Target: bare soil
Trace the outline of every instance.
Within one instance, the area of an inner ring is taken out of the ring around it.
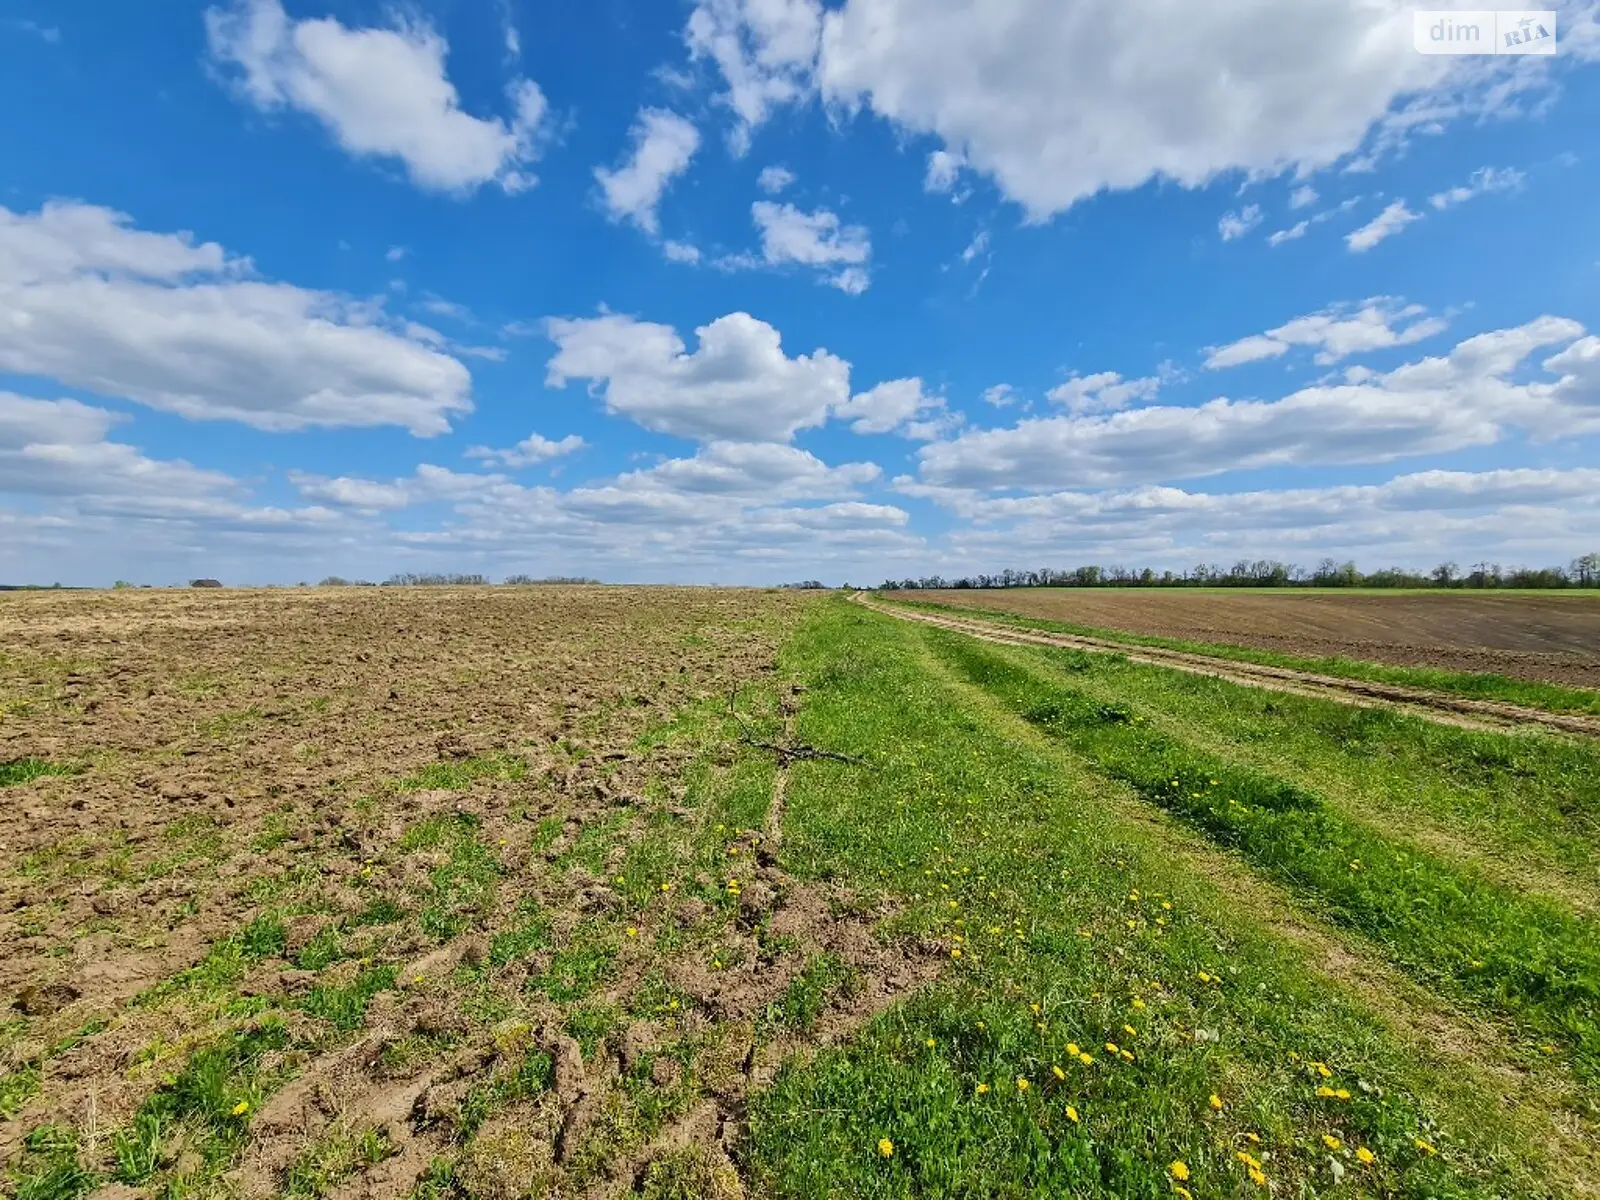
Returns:
[[[0,791],[0,1098],[10,1086],[15,1110],[0,1113],[0,1168],[17,1160],[29,1132],[51,1122],[78,1132],[81,1160],[113,1173],[110,1140],[200,1049],[267,1013],[287,1022],[292,1048],[266,1060],[274,1080],[226,1174],[228,1190],[245,1197],[281,1194],[309,1155],[365,1129],[383,1134],[382,1159],[342,1173],[327,1195],[405,1195],[436,1158],[452,1160],[473,1195],[620,1195],[657,1159],[699,1146],[709,1175],[742,1187],[726,1151],[741,1128],[745,1092],[787,1056],[826,1043],[936,972],[936,949],[880,937],[877,903],[791,877],[779,860],[786,758],[778,752],[771,811],[715,837],[716,865],[682,857],[659,868],[678,883],[641,899],[621,877],[632,848],[665,830],[703,856],[710,818],[690,776],[712,753],[712,776],[757,751],[729,736],[707,743],[654,733],[742,688],[769,696],[787,728],[799,701],[777,675],[776,652],[807,600],[791,592],[559,587],[29,594],[0,597],[0,764],[38,758],[69,768]],[[451,869],[448,849],[408,845],[407,832],[440,820],[469,820],[476,852],[493,859],[491,890],[457,933],[433,934],[418,915]],[[218,995],[193,983],[193,969],[263,914],[285,915],[287,949],[264,957]],[[844,964],[851,978],[806,1029],[773,1029],[763,1016],[818,955]],[[346,986],[372,962],[399,968],[354,1028],[332,1029],[304,1003],[311,989]],[[576,1001],[539,991],[560,949],[588,938],[610,946],[609,972]],[[555,1065],[553,1087],[534,1098],[512,1095],[469,1123],[463,1108],[541,1049]],[[503,961],[487,959],[493,935],[514,933],[532,911],[549,921],[546,945]],[[306,970],[293,957],[329,933],[344,939],[344,960]],[[509,760],[518,770],[428,786],[429,771]],[[197,1153],[180,1139],[164,1149],[159,1179],[182,1175]],[[568,1026],[588,1012],[612,1025],[584,1052]],[[641,1085],[666,1119],[655,1133],[638,1123]],[[369,925],[361,915],[387,903],[404,917]],[[670,1012],[642,1002],[647,987],[675,997]],[[737,871],[743,891],[726,897],[720,872]]]
[[[1502,674],[1510,677],[1600,689],[1600,593],[1490,594],[1452,591],[1429,594],[1234,593],[1178,589],[1051,589],[973,590],[907,592],[908,598],[1151,636],[1253,647],[1306,657],[1344,657],[1399,665]]]

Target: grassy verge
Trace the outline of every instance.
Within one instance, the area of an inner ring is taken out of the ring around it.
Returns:
[[[849,1045],[786,1068],[752,1107],[748,1167],[775,1196],[1052,1195],[1200,1196],[1319,1193],[1342,1179],[1353,1194],[1438,1197],[1543,1194],[1547,1164],[1470,1072],[1431,1059],[1241,911],[1224,888],[1183,873],[1152,832],[1122,819],[1097,789],[1116,786],[1065,770],[1062,759],[1017,739],[926,652],[924,631],[832,605],[791,646],[790,663],[809,687],[799,733],[808,742],[870,759],[870,771],[810,763],[794,769],[784,856],[794,870],[873,885],[907,907],[901,924],[945,945],[951,970],[937,990],[881,1017]]]
[[[1163,731],[1216,757],[1283,778],[1314,780],[1323,799],[1358,819],[1383,825],[1391,838],[1426,845],[1504,882],[1565,899],[1590,913],[1600,912],[1600,877],[1594,868],[1600,845],[1600,744],[1589,740],[1516,736],[1458,728],[1389,709],[1356,707],[1329,700],[1268,691],[1218,679],[1134,663],[1115,655],[1029,647],[1016,651],[1015,661],[1034,663],[1062,684],[1107,706],[1129,706]]]
[[[1472,999],[1515,1019],[1533,1054],[1564,1055],[1581,1078],[1600,1079],[1600,946],[1591,924],[1550,904],[1495,886],[1476,873],[1393,839],[1329,806],[1317,793],[1295,782],[1227,762],[1153,728],[1127,706],[1111,705],[1049,677],[1024,656],[956,635],[936,633],[930,639],[949,662],[1011,710],[1082,755],[1100,771],[1133,787],[1142,798],[1173,813],[1313,902],[1331,918],[1364,934],[1426,983]]]
[[[990,609],[936,604],[880,595],[877,599],[909,608],[981,619],[1012,627],[1087,636],[1128,645],[1161,648],[1231,660],[1304,671],[1347,679],[1409,686],[1469,699],[1501,701],[1549,711],[1600,715],[1600,691],[1518,679],[1491,673],[1455,672],[1432,668],[1397,666],[1341,657],[1305,657],[1237,645],[1188,641],[1014,615]]]

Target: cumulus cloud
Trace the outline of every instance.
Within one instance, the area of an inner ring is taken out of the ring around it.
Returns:
[[[819,425],[849,396],[849,364],[820,348],[809,355],[786,355],[777,329],[745,313],[736,311],[695,330],[700,346],[691,354],[673,328],[614,314],[585,319],[551,319],[545,329],[559,349],[548,365],[548,385],[559,388],[572,379],[585,379],[610,410],[654,431],[704,441],[785,442],[798,430]]]
[[[1261,224],[1263,217],[1262,211],[1259,205],[1251,204],[1236,212],[1232,211],[1225,213],[1218,223],[1218,229],[1221,239],[1225,242],[1238,239],[1248,234]]]
[[[472,447],[465,451],[466,457],[509,468],[518,468],[536,465],[582,450],[588,444],[579,435],[568,435],[558,440],[548,439],[535,432],[509,449],[495,449],[479,446]]]
[[[900,430],[916,437],[917,431],[913,425],[930,419],[945,407],[943,398],[927,395],[921,378],[904,378],[881,383],[865,392],[857,394],[835,408],[834,413],[840,419],[850,421],[852,431],[861,434],[880,434]]]
[[[782,165],[769,165],[760,172],[757,182],[760,189],[770,195],[776,195],[794,184],[798,176]]]
[[[1600,338],[1586,337],[1576,321],[1543,316],[1524,325],[1467,338],[1445,356],[1422,359],[1386,373],[1362,371],[1340,383],[1311,385],[1275,401],[1213,400],[1196,407],[1154,406],[1102,416],[1071,416],[1025,420],[1010,428],[969,432],[919,451],[920,480],[939,487],[1046,490],[1062,486],[1099,487],[1200,477],[1267,466],[1368,463],[1494,444],[1515,429],[1534,439],[1600,434]],[[1513,383],[1509,377],[1540,347],[1571,343],[1541,364],[1556,380]]]
[[[335,18],[291,20],[279,0],[239,0],[230,6],[207,9],[205,19],[209,51],[216,68],[231,79],[241,97],[261,111],[291,109],[316,118],[351,156],[399,159],[413,183],[427,190],[464,194],[491,182],[512,193],[537,182],[527,168],[538,157],[547,121],[547,102],[536,82],[515,78],[506,90],[510,116],[476,117],[462,109],[458,92],[445,73],[447,42],[423,21],[402,22],[393,28],[348,28]]]
[[[447,431],[450,417],[471,411],[470,376],[461,362],[431,347],[423,327],[413,327],[421,341],[387,327],[380,307],[342,295],[256,279],[247,260],[230,257],[216,242],[197,243],[190,234],[151,233],[134,229],[125,213],[73,202],[54,202],[35,213],[14,213],[0,206],[0,312],[0,371],[47,378],[103,395],[121,397],[195,419],[232,419],[269,431],[312,427],[399,425],[422,437]]]
[[[836,213],[823,209],[808,213],[789,203],[758,201],[752,205],[752,217],[761,237],[761,256],[737,255],[719,261],[726,269],[739,269],[765,265],[773,267],[796,265],[816,270],[819,280],[855,296],[870,287],[870,233],[862,226],[844,224]]]
[[[1392,202],[1372,221],[1347,235],[1345,241],[1350,251],[1354,253],[1366,252],[1384,240],[1401,232],[1410,224],[1423,219],[1422,214],[1411,211],[1402,199]]]
[[[675,113],[659,109],[646,109],[641,111],[630,133],[631,151],[625,163],[616,169],[596,168],[594,174],[601,187],[607,214],[614,221],[629,220],[651,236],[659,233],[658,205],[671,181],[687,169],[700,144],[700,135],[693,123]]]
[[[1001,383],[986,388],[982,394],[982,399],[987,403],[998,408],[1008,407],[1017,402],[1016,390],[1011,384]]]
[[[924,191],[936,194],[952,192],[962,168],[966,165],[963,157],[946,149],[940,149],[929,152],[924,179]]]
[[[1204,365],[1213,370],[1282,356],[1295,346],[1318,347],[1315,362],[1326,366],[1355,354],[1418,342],[1446,330],[1448,322],[1441,318],[1424,316],[1426,309],[1419,305],[1402,306],[1392,297],[1378,297],[1358,305],[1338,305],[1296,319],[1260,335],[1252,335],[1228,345],[1211,349]]]
[[[1291,210],[1297,210],[1314,204],[1319,197],[1315,188],[1309,185],[1304,185],[1294,190],[1290,195],[1289,204]]]
[[[1521,190],[1526,178],[1525,172],[1512,168],[1501,168],[1483,167],[1472,172],[1467,184],[1454,187],[1430,196],[1430,203],[1438,211],[1467,201],[1481,195],[1494,192],[1511,192]]]
[[[1600,470],[1506,469],[1473,473],[1435,470],[1405,474],[1378,484],[1209,493],[1162,486],[995,497],[967,490],[930,487],[907,480],[895,481],[898,492],[938,503],[969,524],[955,529],[943,550],[958,561],[990,567],[998,561],[1136,561],[1162,567],[1272,557],[1309,563],[1326,554],[1356,558],[1370,567],[1392,563],[1424,568],[1445,558],[1489,554],[1517,563],[1561,562],[1583,548],[1600,511]]]
[[[1101,372],[1087,376],[1073,375],[1046,393],[1048,399],[1065,407],[1074,414],[1118,411],[1136,403],[1154,399],[1163,384],[1171,379],[1174,373],[1168,369],[1155,376],[1124,380],[1118,372]]]
[[[688,21],[684,36],[693,58],[712,60],[722,75],[726,89],[718,98],[735,114],[735,124],[729,135],[730,147],[739,155],[749,148],[752,131],[761,125],[775,108],[802,99],[815,90],[813,77],[822,13],[818,0],[699,0]]]

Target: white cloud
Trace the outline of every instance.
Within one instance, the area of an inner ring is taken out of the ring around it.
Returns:
[[[196,243],[189,234],[160,234],[134,230],[124,213],[72,202],[54,202],[31,214],[0,209],[0,350],[0,371],[55,379],[68,386],[127,399],[195,419],[231,419],[272,431],[312,427],[400,425],[421,436],[445,432],[452,416],[471,411],[469,373],[459,361],[385,327],[381,307],[346,296],[254,279],[248,260],[231,258],[215,243]]]
[[[511,117],[476,117],[461,109],[458,92],[445,73],[446,41],[421,20],[386,28],[348,28],[333,18],[291,20],[278,0],[238,0],[229,8],[208,8],[205,18],[210,54],[220,69],[232,73],[241,95],[262,112],[288,108],[316,117],[349,155],[400,159],[414,184],[429,190],[464,193],[491,182],[508,192],[522,191],[536,181],[526,169],[538,156],[547,116],[547,101],[534,81],[516,78],[506,90]]]
[[[1363,374],[1357,381],[1309,386],[1275,401],[1213,400],[1196,407],[1155,406],[1107,415],[1028,419],[1010,428],[971,432],[919,451],[921,481],[941,487],[1048,489],[1061,486],[1105,487],[1137,482],[1191,478],[1269,466],[1384,462],[1403,457],[1496,444],[1513,428],[1535,439],[1600,434],[1600,339],[1586,338],[1577,322],[1543,316],[1525,325],[1470,337],[1445,356],[1423,359],[1384,373]],[[1512,383],[1508,377],[1541,346],[1574,343],[1544,361],[1544,369],[1561,377],[1553,382]]]
[[[663,255],[670,261],[678,263],[691,265],[698,264],[702,258],[702,253],[696,246],[690,243],[669,239],[662,244]]]
[[[496,449],[480,446],[472,447],[465,451],[466,457],[509,468],[517,468],[535,465],[584,449],[587,444],[581,436],[568,435],[558,440],[547,439],[536,432],[509,449]]]
[[[928,157],[924,180],[924,190],[930,193],[947,193],[952,191],[961,171],[966,165],[963,156],[945,149],[931,151]]]
[[[728,89],[718,98],[735,113],[736,123],[728,137],[734,153],[743,154],[749,147],[752,131],[763,123],[774,108],[806,97],[814,90],[813,73],[821,19],[821,7],[817,0],[700,0],[686,24],[685,39],[695,59],[709,58],[717,65]]]
[[[981,398],[987,403],[998,408],[1007,407],[1017,402],[1016,390],[1011,384],[1001,383],[985,389]]]
[[[393,263],[398,262],[408,255],[408,247],[398,245],[389,247],[385,254],[386,261]]]
[[[61,33],[58,27],[44,25],[31,19],[21,19],[7,18],[0,21],[0,28],[12,29],[35,36],[52,46],[61,42]]]
[[[1287,241],[1303,237],[1310,225],[1309,220],[1301,220],[1293,226],[1283,230],[1275,231],[1266,238],[1269,246],[1275,247]]]
[[[1294,346],[1318,346],[1315,362],[1326,366],[1354,354],[1415,343],[1444,331],[1448,323],[1440,318],[1424,317],[1425,309],[1419,305],[1401,306],[1391,297],[1379,297],[1363,302],[1362,306],[1339,305],[1296,319],[1260,335],[1253,335],[1210,351],[1204,365],[1213,370],[1281,356]]]
[[[835,498],[854,495],[858,487],[875,481],[882,473],[875,464],[862,462],[830,466],[809,452],[790,445],[736,442],[711,442],[689,458],[671,459],[656,466],[618,476],[608,487],[608,493],[672,493],[746,498],[766,503]],[[592,496],[596,489],[578,489],[579,495]]]
[[[1293,190],[1288,203],[1292,211],[1307,207],[1316,202],[1319,196],[1315,188],[1309,185],[1305,185]]]
[[[659,109],[643,109],[639,114],[630,132],[632,147],[628,160],[618,169],[595,168],[594,175],[601,186],[608,215],[612,221],[627,219],[652,236],[659,233],[658,206],[670,182],[687,169],[700,144],[700,135],[693,123],[675,113]]]
[[[824,97],[842,105],[865,107],[911,132],[938,136],[947,150],[994,178],[1003,192],[1041,220],[1102,189],[1131,189],[1157,177],[1196,187],[1223,171],[1275,172],[1326,166],[1361,148],[1376,127],[1407,127],[1407,97],[1492,68],[1494,59],[1465,65],[1415,53],[1410,42],[1410,10],[1391,0],[1305,0],[1292,22],[1267,21],[1257,0],[1225,0],[1177,12],[1167,0],[1012,0],[1002,10],[980,0],[848,0],[825,15],[818,75]],[[1471,96],[1453,101],[1458,110],[1476,101]]]
[[[1435,209],[1442,210],[1487,193],[1521,190],[1526,178],[1525,172],[1512,168],[1500,168],[1484,167],[1473,171],[1467,183],[1430,196],[1430,202]]]
[[[954,529],[943,550],[957,561],[992,570],[997,563],[1051,561],[1061,564],[1119,561],[1187,569],[1199,561],[1228,565],[1239,559],[1275,558],[1309,564],[1326,555],[1357,560],[1368,569],[1395,563],[1423,569],[1449,557],[1473,562],[1486,555],[1510,564],[1561,563],[1587,546],[1600,513],[1600,470],[1509,469],[1480,472],[1426,471],[1402,475],[1380,484],[1213,493],[1154,486],[1099,492],[1069,491],[1018,497],[986,497],[970,491],[935,488],[898,479],[897,491],[941,504],[970,525]]]
[[[870,281],[866,266],[871,256],[870,235],[864,227],[844,224],[837,214],[825,209],[807,213],[791,204],[757,200],[752,206],[752,217],[761,235],[763,262],[772,266],[795,264],[820,269],[822,280],[852,295],[865,290]]]
[[[782,165],[769,165],[760,172],[757,182],[760,189],[770,195],[776,195],[795,183],[798,176]]]
[[[1367,251],[1382,241],[1400,232],[1408,225],[1423,218],[1421,214],[1410,211],[1403,199],[1390,203],[1380,214],[1367,224],[1347,235],[1345,240],[1351,252],[1360,253]]]
[[[980,230],[963,250],[960,255],[961,261],[965,264],[969,264],[979,255],[985,252],[989,248],[990,236],[987,231]]]
[[[304,498],[338,507],[370,511],[405,508],[411,503],[412,497],[407,487],[400,483],[386,484],[364,479],[346,477],[326,478],[292,470],[288,474],[289,479]]]
[[[860,434],[879,434],[893,431],[920,417],[926,420],[944,408],[944,398],[925,394],[923,380],[914,377],[883,382],[835,407],[833,414],[842,420],[851,421],[851,431]]]
[[[551,319],[546,330],[559,349],[548,365],[548,385],[558,387],[573,379],[586,379],[610,410],[654,431],[705,441],[786,442],[797,430],[820,425],[849,395],[849,364],[820,348],[809,355],[786,356],[777,329],[745,313],[736,311],[695,330],[700,346],[690,354],[673,328],[612,314],[586,319]]]
[[[1048,399],[1065,407],[1074,414],[1117,411],[1136,403],[1154,399],[1164,382],[1174,376],[1169,369],[1155,376],[1125,380],[1116,372],[1102,372],[1088,376],[1073,375],[1046,393]]]
[[[1259,226],[1263,218],[1262,210],[1259,205],[1251,204],[1237,212],[1229,211],[1219,220],[1218,230],[1222,240],[1226,242],[1245,236]]]

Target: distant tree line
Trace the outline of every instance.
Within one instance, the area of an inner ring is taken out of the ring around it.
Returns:
[[[1353,563],[1324,558],[1314,569],[1273,560],[1239,560],[1231,568],[1203,563],[1183,572],[1117,567],[1084,566],[1066,570],[1005,570],[999,573],[947,578],[938,575],[885,581],[881,590],[992,589],[1055,587],[1229,587],[1268,588],[1319,587],[1495,589],[1500,588],[1552,589],[1600,587],[1600,552],[1576,558],[1566,567],[1504,569],[1499,563],[1479,562],[1464,571],[1456,562],[1445,562],[1424,573],[1396,567],[1364,573]]]
[[[382,584],[375,584],[370,581],[331,575],[319,581],[318,587],[359,587],[464,586],[488,586],[491,582],[487,576],[479,574],[441,573],[397,573],[384,580]],[[504,584],[511,586],[540,585],[587,585],[600,584],[600,580],[586,577],[568,576],[554,576],[537,578],[524,574],[514,574],[505,578]]]
[[[795,590],[826,590],[826,585],[819,581],[815,580],[800,581],[802,582],[786,583],[778,585],[780,589]]]

